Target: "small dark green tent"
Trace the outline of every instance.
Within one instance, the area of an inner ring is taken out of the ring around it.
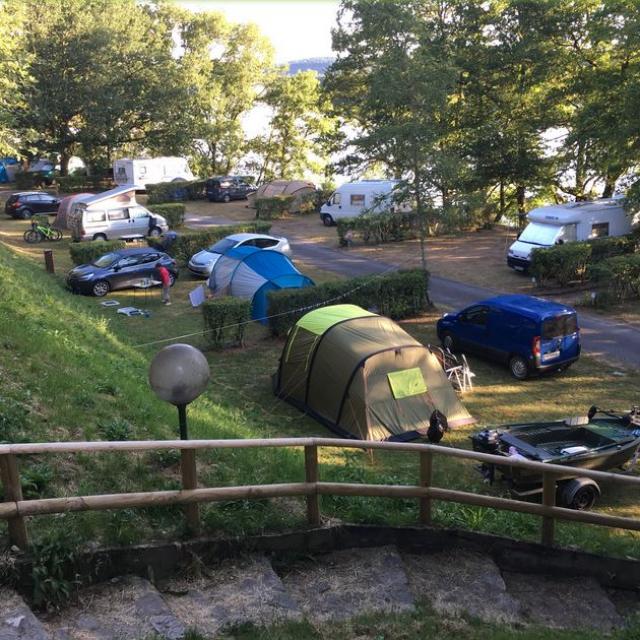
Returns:
[[[275,394],[304,411],[338,433],[347,437],[371,440],[407,440],[427,431],[432,413],[437,410],[444,414],[450,427],[473,423],[473,419],[462,405],[434,355],[393,321],[353,305],[336,305],[317,309],[304,315],[291,330],[282,353],[274,387]]]

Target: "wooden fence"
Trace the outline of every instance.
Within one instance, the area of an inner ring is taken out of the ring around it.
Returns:
[[[8,520],[10,541],[21,548],[29,546],[25,517],[76,511],[85,511],[169,505],[183,505],[189,530],[195,534],[200,530],[198,503],[233,500],[299,496],[306,498],[308,525],[317,526],[321,523],[320,495],[398,498],[416,498],[419,502],[419,522],[424,525],[431,525],[433,500],[440,500],[541,516],[541,542],[546,545],[553,545],[556,519],[640,531],[640,519],[566,509],[555,506],[557,479],[567,477],[567,467],[486,454],[441,446],[425,444],[378,442],[321,438],[285,439],[98,442],[12,444],[0,445],[0,475],[4,489],[4,502],[0,502],[0,519]],[[20,455],[114,452],[135,452],[177,449],[181,451],[182,490],[127,493],[26,500],[22,496],[18,460]],[[292,483],[206,488],[197,488],[196,452],[203,449],[239,448],[304,448],[305,481]],[[542,504],[538,504],[433,486],[432,481],[434,457],[446,456],[485,463],[529,469],[539,472],[543,478]],[[323,482],[319,480],[318,450],[322,447],[393,451],[416,455],[417,483],[413,485],[387,485]],[[579,476],[602,482],[632,485],[640,489],[640,477],[579,469]]]

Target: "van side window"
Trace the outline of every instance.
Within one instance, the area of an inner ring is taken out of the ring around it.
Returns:
[[[120,209],[114,209],[109,211],[109,220],[113,221],[114,220],[124,220],[129,218],[129,214],[128,209],[124,208]]]
[[[335,193],[334,194],[332,200],[332,204],[336,205],[340,205],[341,203],[341,194],[337,192]]]
[[[365,195],[363,194],[352,194],[350,197],[350,202],[351,206],[358,207],[364,207],[365,203]]]
[[[85,215],[86,221],[87,223],[106,222],[106,215],[105,211],[87,211]]]
[[[486,307],[473,307],[464,313],[462,319],[464,323],[471,324],[482,326],[486,326],[487,322],[489,309]]]
[[[593,224],[590,237],[595,238],[609,236],[609,222],[599,223]]]
[[[128,208],[130,218],[135,219],[140,218],[144,218],[149,217],[149,212],[145,208],[140,206],[130,207]]]

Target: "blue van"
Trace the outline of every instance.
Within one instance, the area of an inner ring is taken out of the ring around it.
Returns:
[[[579,358],[581,348],[580,335],[576,311],[570,307],[535,297],[523,295],[501,295],[474,304],[456,313],[447,313],[437,323],[438,336],[443,346],[453,351],[471,352],[483,357],[507,364],[513,376],[521,380],[535,373],[565,369]]]

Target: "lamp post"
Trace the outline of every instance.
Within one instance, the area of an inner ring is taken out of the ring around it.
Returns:
[[[209,366],[205,357],[198,349],[186,344],[175,344],[164,348],[153,358],[149,370],[149,382],[153,390],[159,398],[175,405],[178,411],[181,440],[188,440],[187,419],[187,405],[194,400],[205,390],[210,378]],[[197,477],[195,449],[181,449],[181,470],[183,490],[197,489]],[[193,534],[199,531],[199,515],[198,504],[186,504],[185,510],[188,528]]]

